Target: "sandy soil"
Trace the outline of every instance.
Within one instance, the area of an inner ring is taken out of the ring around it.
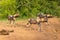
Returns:
[[[38,29],[38,26],[36,25],[30,25],[32,26],[28,28],[25,26],[27,21],[16,21],[16,24],[13,25],[8,23],[8,21],[0,21],[0,30],[4,29],[7,30],[13,30],[15,31],[9,34],[11,35],[0,35],[0,40],[60,40],[60,20],[57,19],[59,18],[51,18],[50,20],[49,18],[49,23],[48,21],[49,25],[47,25],[44,23],[42,23],[41,27],[41,31],[36,30]]]

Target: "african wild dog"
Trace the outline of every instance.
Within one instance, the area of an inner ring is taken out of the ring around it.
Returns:
[[[48,23],[48,18],[47,13],[44,17],[43,23],[44,21],[47,25]]]
[[[28,20],[27,26],[29,24],[35,24],[40,25],[40,21],[37,21],[37,19],[31,18]]]
[[[53,18],[53,16],[49,14],[43,14],[41,13],[37,15],[37,18],[38,16],[41,22],[46,22],[44,23],[48,24],[48,18]]]
[[[47,14],[40,14],[42,13],[38,14],[37,16],[40,20],[40,21],[44,23],[44,21],[47,25],[48,21],[48,17]]]
[[[40,30],[41,32],[41,24],[40,20],[37,19],[39,18],[33,19],[35,18],[31,18],[27,21],[29,22],[27,24],[29,28],[32,24],[37,24],[38,26],[38,32]]]
[[[0,31],[0,35],[9,35],[11,33],[9,32],[14,32],[14,30],[9,30],[3,29],[1,30]]]
[[[19,14],[17,13],[13,15],[8,15],[8,20],[10,23],[10,25],[13,21],[13,25],[14,24],[17,17],[19,17]]]

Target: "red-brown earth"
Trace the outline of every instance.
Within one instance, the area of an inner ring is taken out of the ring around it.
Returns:
[[[30,25],[32,26],[28,28],[25,26],[27,22],[27,20],[19,20],[15,22],[17,23],[13,25],[8,23],[8,21],[0,21],[0,30],[4,29],[7,30],[14,30],[14,32],[13,32],[8,35],[0,35],[0,40],[60,40],[60,19],[56,18],[50,18],[48,24],[50,25],[47,25],[44,23],[41,24],[41,31],[36,30],[38,29],[38,25]]]

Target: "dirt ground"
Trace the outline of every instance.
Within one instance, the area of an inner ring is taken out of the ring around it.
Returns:
[[[8,21],[0,21],[0,30],[4,29],[7,30],[13,30],[15,31],[9,34],[11,35],[0,35],[0,40],[60,40],[60,20],[57,18],[50,18],[47,26],[45,23],[42,23],[41,26],[41,31],[38,31],[38,25],[30,25],[32,26],[28,28],[24,25],[26,25],[27,21],[23,20],[25,21],[21,21],[20,19],[20,21],[16,21],[16,24],[12,25],[14,24],[9,24]]]

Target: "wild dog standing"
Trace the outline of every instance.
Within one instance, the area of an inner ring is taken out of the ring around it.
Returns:
[[[42,13],[38,14],[37,17],[41,20],[39,21],[43,22],[44,18],[45,15]]]
[[[36,16],[40,18],[40,19],[44,17],[44,14],[42,13],[40,13]]]
[[[12,21],[14,25],[16,18],[20,15],[17,13],[14,15],[10,15],[8,16],[8,20],[10,23],[11,25]]]
[[[48,18],[51,17],[46,14],[39,13],[41,14],[37,15],[37,18],[38,16],[40,20],[42,23],[46,22],[44,23],[48,24]]]
[[[44,23],[48,24],[48,18],[47,13],[44,17],[44,21],[42,22],[46,22]]]
[[[41,23],[38,19],[37,21],[38,17],[37,19],[31,18],[30,20],[29,18],[27,25],[29,25],[29,27],[33,24],[37,24],[39,28],[37,29],[41,31],[40,25],[41,27]]]
[[[8,18],[9,23],[11,24],[13,20],[13,24],[14,24],[15,18],[13,15],[9,15]]]
[[[48,23],[48,19],[51,18],[55,17],[50,14],[46,14],[44,18],[44,20],[46,23],[47,25]]]
[[[27,25],[31,24],[35,24],[40,25],[40,20],[39,23],[36,19],[32,18],[30,20],[29,18]]]

